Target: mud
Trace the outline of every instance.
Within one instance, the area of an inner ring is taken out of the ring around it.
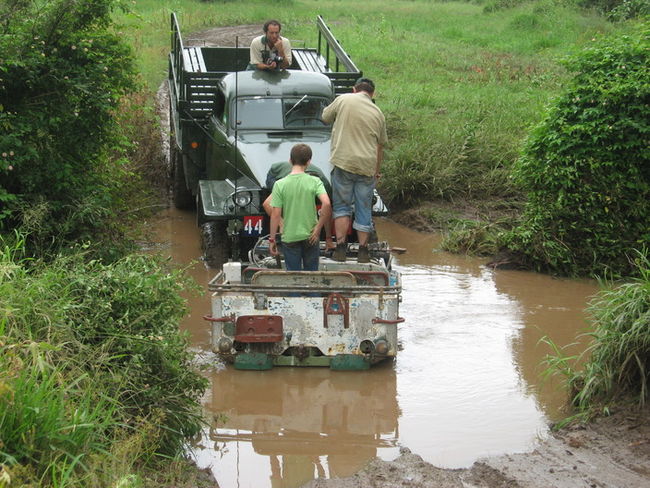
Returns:
[[[574,426],[550,435],[531,452],[482,458],[467,469],[443,469],[423,460],[418,454],[401,447],[398,457],[390,462],[375,457],[360,471],[348,478],[328,479],[319,478],[304,484],[304,488],[333,488],[460,487],[559,487],[624,487],[629,488],[650,486],[650,409],[639,411],[628,409],[615,412],[612,416],[599,419],[588,425]],[[256,24],[206,30],[188,36],[187,45],[234,45],[236,35],[240,45],[245,45],[262,30]],[[422,217],[412,211],[406,213],[403,221],[409,221],[411,227],[428,229]],[[166,84],[162,85],[159,94],[163,127],[167,121]],[[167,144],[167,137],[163,136],[163,145]],[[255,465],[247,468],[255,471]]]
[[[650,486],[650,409],[645,410],[625,409],[614,413],[609,417],[600,418],[587,425],[577,425],[564,429],[550,437],[531,453],[514,454],[482,459],[473,464],[472,468],[455,470],[441,469],[423,461],[420,456],[404,449],[396,460],[389,462],[375,459],[356,475],[345,479],[315,480],[307,484],[302,488],[394,488],[407,487],[430,488],[495,488],[499,487],[546,488],[550,487],[561,488],[590,487],[597,488],[638,488]]]

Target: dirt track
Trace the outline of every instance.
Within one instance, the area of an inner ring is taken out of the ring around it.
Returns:
[[[389,462],[375,459],[363,470],[351,477],[343,479],[316,479],[302,488],[398,488],[403,487],[434,488],[494,488],[498,487],[547,488],[601,487],[606,488],[638,488],[650,486],[650,408],[640,412],[629,410],[616,412],[611,417],[601,418],[589,425],[569,428],[549,437],[532,452],[492,457],[477,461],[471,468],[452,470],[438,468],[424,461],[417,454],[403,448],[397,460]],[[248,45],[254,36],[262,33],[258,24],[210,29],[189,35],[185,45],[207,45],[234,46],[237,35],[239,45]],[[161,105],[162,125],[168,124],[166,104],[166,83],[158,94]]]

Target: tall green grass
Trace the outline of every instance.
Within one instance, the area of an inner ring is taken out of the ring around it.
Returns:
[[[649,252],[645,250],[637,253],[635,264],[639,276],[624,283],[603,283],[603,289],[590,303],[588,308],[591,318],[591,330],[585,334],[592,342],[580,357],[565,357],[561,349],[555,347],[555,352],[547,358],[548,373],[556,372],[564,375],[572,395],[572,402],[580,416],[588,416],[600,412],[607,412],[613,403],[629,398],[641,406],[646,405],[650,396],[650,260]]]
[[[108,265],[90,258],[81,249],[47,263],[25,258],[23,237],[16,233],[13,239],[0,238],[0,464],[16,486],[107,486],[161,460],[182,454],[187,439],[203,427],[200,399],[207,382],[192,366],[187,337],[178,331],[178,324],[186,310],[179,292],[190,284],[180,271],[172,271],[154,257],[131,255]]]

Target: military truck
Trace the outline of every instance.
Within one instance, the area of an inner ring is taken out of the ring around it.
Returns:
[[[262,236],[268,233],[269,223],[262,206],[272,183],[267,181],[269,170],[274,163],[287,161],[292,146],[298,143],[307,143],[313,150],[312,167],[327,179],[331,171],[329,156],[331,128],[320,121],[322,111],[338,94],[350,92],[355,82],[362,74],[334,37],[321,17],[317,17],[318,45],[314,48],[292,48],[292,65],[286,70],[269,71],[247,70],[249,59],[249,46],[223,47],[184,47],[177,16],[171,13],[171,51],[169,55],[170,139],[170,173],[173,203],[179,209],[195,208],[206,262],[216,267],[229,260],[250,262],[250,252]],[[386,207],[377,195],[373,209],[375,214],[386,214]]]

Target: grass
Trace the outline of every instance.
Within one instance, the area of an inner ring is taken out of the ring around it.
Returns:
[[[187,337],[178,333],[178,324],[185,312],[184,302],[178,293],[190,283],[179,271],[170,271],[160,262],[148,256],[131,255],[108,265],[89,258],[82,248],[46,263],[25,257],[25,238],[18,233],[12,239],[0,237],[0,402],[0,476],[9,476],[14,486],[112,486],[116,480],[131,476],[142,478],[144,486],[159,486],[157,482],[145,484],[147,470],[182,454],[187,438],[197,433],[204,425],[199,401],[207,383],[192,366]]]
[[[624,283],[613,283],[603,282],[601,291],[590,303],[588,308],[591,318],[591,329],[585,334],[592,342],[581,356],[565,356],[562,350],[548,340],[544,341],[553,347],[554,351],[545,361],[547,366],[546,374],[556,373],[565,377],[578,417],[588,417],[594,414],[609,412],[611,405],[624,399],[630,398],[643,408],[650,397],[649,387],[650,379],[650,258],[647,250],[638,252],[635,264],[640,276]]]

